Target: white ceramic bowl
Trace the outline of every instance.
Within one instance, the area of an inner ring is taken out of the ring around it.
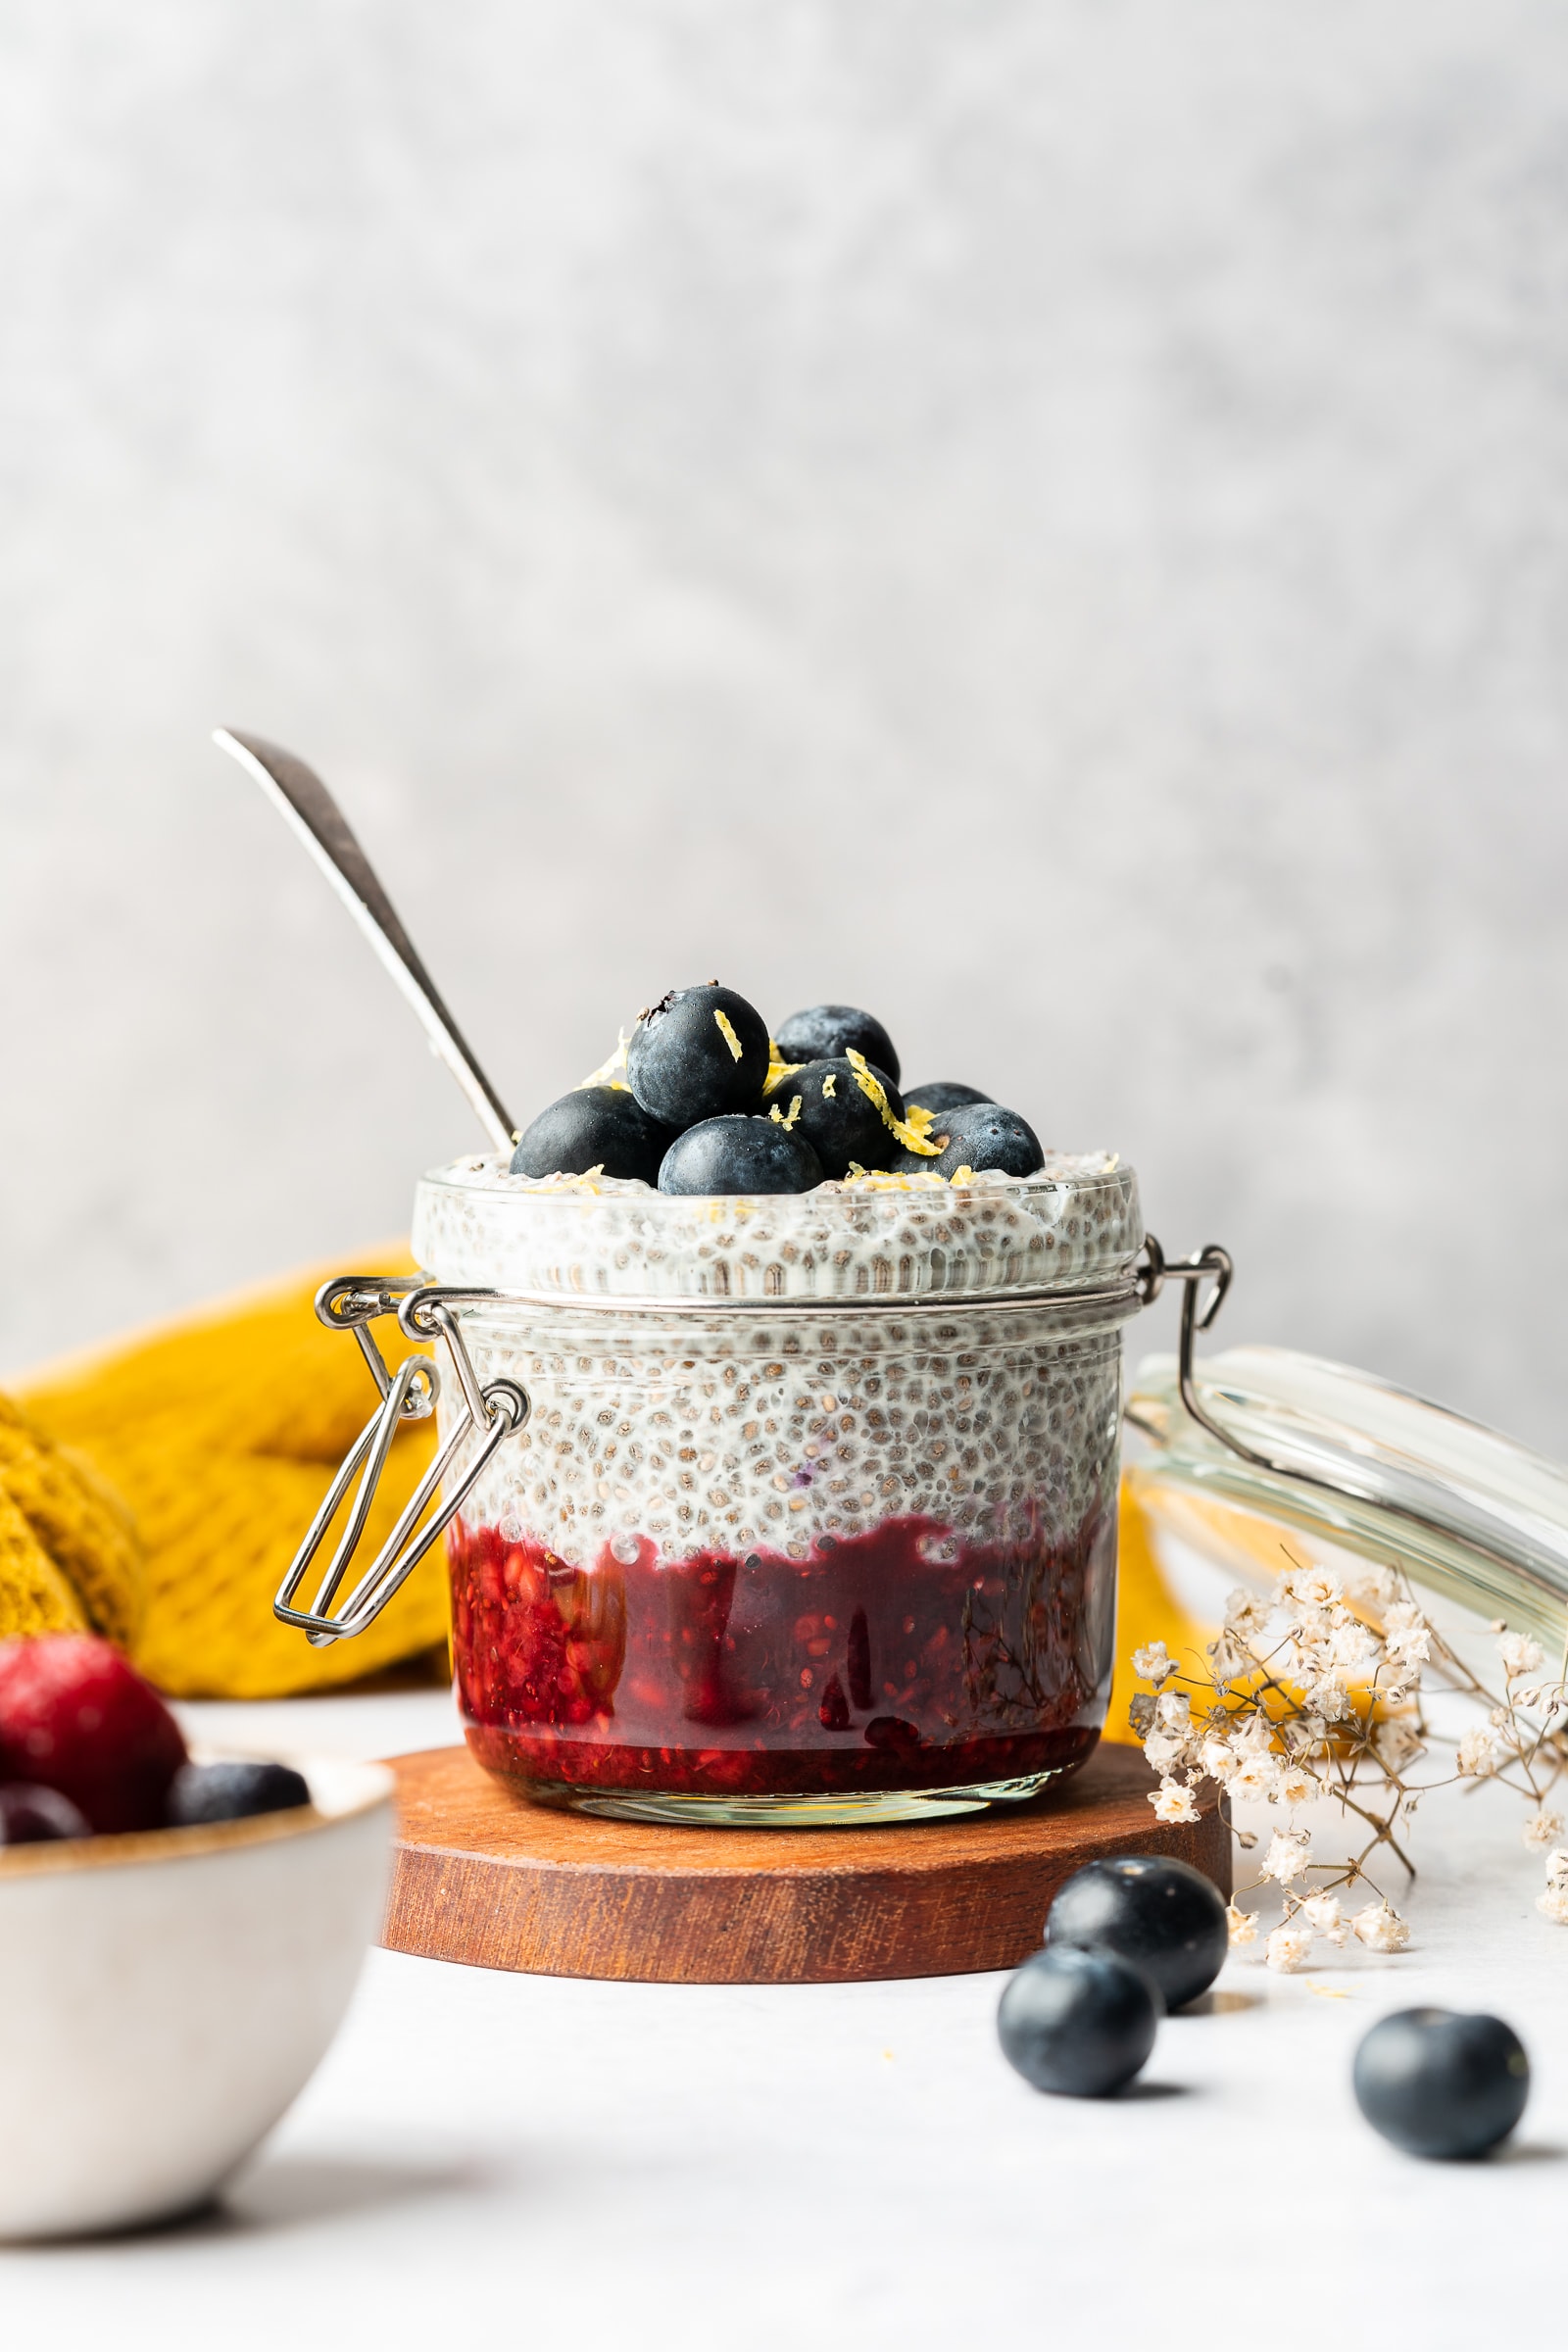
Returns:
[[[0,1850],[0,2237],[38,2237],[102,2230],[167,2218],[198,2206],[218,2190],[301,2090],[334,2035],[383,1914],[392,1835],[392,1774],[377,1765],[291,1757],[310,1783],[313,1806],[236,1823]]]

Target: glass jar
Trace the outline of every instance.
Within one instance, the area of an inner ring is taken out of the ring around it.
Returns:
[[[448,1528],[457,1687],[470,1745],[482,1763],[538,1795],[603,1813],[713,1822],[839,1822],[907,1818],[1028,1797],[1089,1756],[1104,1719],[1112,1660],[1122,1328],[1140,1304],[1132,1267],[1143,1238],[1133,1172],[1101,1157],[1051,1160],[1041,1176],[897,1190],[856,1185],[762,1199],[670,1199],[638,1186],[529,1183],[489,1158],[461,1162],[419,1185],[414,1245],[455,1322],[480,1391],[508,1382],[529,1399],[526,1421],[497,1444]],[[447,1382],[440,1402],[444,1450],[462,1444],[466,1391]]]

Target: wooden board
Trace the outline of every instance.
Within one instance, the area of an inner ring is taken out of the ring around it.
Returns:
[[[1193,1862],[1230,1895],[1230,1837],[1208,1793],[1196,1825],[1159,1825],[1147,1799],[1154,1781],[1137,1750],[1104,1746],[1057,1791],[1020,1807],[910,1825],[824,1830],[702,1829],[611,1821],[531,1803],[484,1772],[461,1746],[396,1758],[401,1820],[383,1942],[395,1950],[506,1970],[609,1979],[694,1983],[811,1983],[955,1974],[1012,1967],[1039,1945],[1049,1901],[1063,1879],[1093,1856],[1159,1850]]]

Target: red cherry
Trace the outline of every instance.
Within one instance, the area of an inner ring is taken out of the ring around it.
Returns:
[[[162,1826],[167,1791],[187,1751],[177,1724],[159,1694],[110,1642],[94,1636],[66,1634],[16,1639],[0,1643],[0,1781],[35,1783],[56,1789],[74,1803],[97,1833],[117,1833]]]

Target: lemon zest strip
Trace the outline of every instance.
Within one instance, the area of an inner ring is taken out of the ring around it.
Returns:
[[[855,1071],[858,1087],[876,1106],[885,1124],[905,1147],[917,1154],[933,1157],[940,1155],[941,1146],[929,1140],[906,1119],[899,1119],[893,1114],[883,1085],[871,1070],[863,1054],[852,1048],[847,1050],[847,1056]]]
[[[713,1017],[735,1061],[739,1062],[743,1057],[744,1048],[733,1026],[721,1008],[714,1007]]]

